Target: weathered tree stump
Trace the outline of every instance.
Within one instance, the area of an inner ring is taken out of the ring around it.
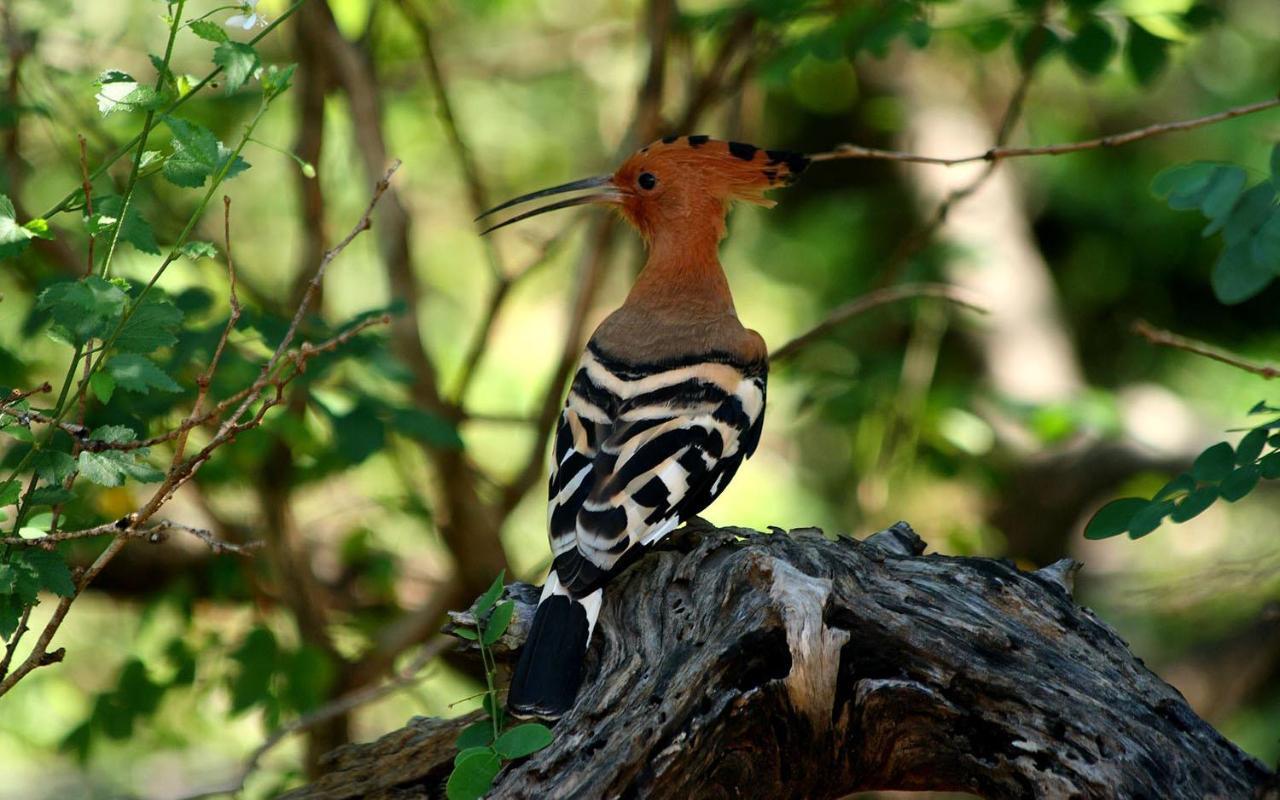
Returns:
[[[963,790],[988,798],[1254,798],[1274,789],[1275,775],[1196,717],[1180,694],[1146,669],[1114,631],[1072,601],[1069,585],[1074,565],[1065,561],[1029,574],[999,559],[922,556],[923,543],[904,522],[861,541],[828,539],[816,530],[762,533],[694,523],[610,584],[588,660],[585,682],[575,708],[556,725],[553,745],[499,774],[491,798],[835,798],[864,789]],[[327,776],[286,796],[295,800],[439,798],[455,752],[452,739],[471,718],[456,720],[417,720],[373,743],[345,746],[329,755]],[[512,591],[526,625],[537,593],[519,584]],[[507,645],[518,645],[525,625],[513,624]]]

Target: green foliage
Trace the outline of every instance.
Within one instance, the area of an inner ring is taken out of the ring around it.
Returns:
[[[1243,168],[1230,164],[1198,162],[1171,167],[1158,174],[1152,182],[1152,190],[1176,210],[1198,210],[1209,220],[1203,235],[1222,234],[1224,248],[1213,268],[1211,282],[1216,297],[1223,303],[1234,304],[1250,299],[1265,289],[1280,273],[1280,207],[1277,203],[1277,192],[1280,188],[1275,166],[1280,158],[1280,143],[1271,150],[1271,177],[1246,188],[1247,174]]]
[[[195,123],[166,115],[164,121],[173,134],[172,147],[174,153],[164,162],[163,173],[166,179],[178,186],[188,188],[202,187],[210,176],[221,171],[232,156],[231,151],[208,129]],[[237,156],[234,161],[226,170],[225,179],[232,178],[249,168],[249,164]]]
[[[52,238],[46,221],[42,219],[35,219],[23,224],[17,223],[15,207],[7,196],[0,194],[0,260],[13,257],[24,251],[33,238]]]
[[[1147,535],[1160,526],[1166,517],[1177,523],[1189,521],[1206,510],[1219,499],[1234,503],[1252,492],[1260,480],[1280,478],[1280,436],[1271,432],[1280,430],[1280,417],[1275,417],[1249,430],[1234,448],[1227,442],[1216,443],[1199,454],[1189,471],[1173,478],[1151,499],[1129,497],[1113,500],[1098,510],[1086,525],[1085,538],[1104,539],[1127,532],[1132,540]],[[1259,402],[1250,413],[1271,415],[1280,414],[1280,410]]]
[[[553,741],[552,730],[539,723],[523,723],[504,729],[505,715],[495,688],[496,666],[488,648],[499,640],[509,626],[514,610],[514,602],[500,601],[504,588],[505,573],[500,573],[493,583],[472,605],[471,612],[477,620],[474,629],[458,628],[453,632],[465,639],[477,642],[486,672],[486,689],[481,703],[489,716],[464,728],[456,741],[458,752],[454,761],[454,767],[446,783],[446,794],[449,800],[477,800],[490,790],[494,778],[501,769],[503,762],[523,758],[546,747]]]
[[[213,63],[223,69],[227,94],[233,94],[241,88],[261,65],[259,55],[253,47],[243,43],[231,41],[224,41],[218,45],[213,54]]]

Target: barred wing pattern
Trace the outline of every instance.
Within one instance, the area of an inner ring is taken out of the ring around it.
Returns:
[[[767,376],[767,362],[743,362],[726,353],[714,353],[656,365],[634,365],[610,357],[592,343],[587,349],[573,383],[558,425],[549,490],[549,527],[555,580],[568,594],[580,598],[592,592],[682,522],[703,510],[722,492],[742,462],[756,450],[762,428]]]

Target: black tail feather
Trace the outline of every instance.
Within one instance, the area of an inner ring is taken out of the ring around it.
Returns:
[[[583,662],[590,632],[586,609],[582,604],[564,595],[552,595],[540,603],[536,611],[531,630],[517,662],[508,697],[508,709],[513,716],[556,720],[571,708],[582,680]]]

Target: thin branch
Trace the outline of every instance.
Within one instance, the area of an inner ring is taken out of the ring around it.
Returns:
[[[1186,120],[1154,124],[1133,130],[1080,141],[1029,147],[993,147],[979,154],[951,158],[922,155],[913,153],[864,147],[852,144],[840,144],[832,151],[813,154],[809,156],[812,161],[824,161],[846,159],[876,159],[948,166],[984,161],[993,162],[1011,158],[1069,154],[1087,150],[1117,147],[1138,141],[1171,133],[1181,132],[1268,110],[1280,106],[1280,97],[1231,108],[1209,115]]]
[[[286,738],[348,713],[357,708],[366,705],[418,681],[418,674],[433,660],[456,645],[456,640],[442,636],[438,636],[422,645],[418,653],[407,666],[385,683],[361,688],[341,696],[276,729],[252,752],[235,777],[222,784],[179,798],[179,800],[194,800],[236,793],[242,790],[248,778],[259,766],[264,756]]]
[[[83,135],[76,134],[79,142],[80,162],[82,177],[82,184],[85,200],[85,213],[88,218],[92,218],[93,213],[92,190],[92,182],[88,166],[87,141]],[[92,275],[94,262],[95,236],[89,235],[87,246],[87,260],[85,276]]]
[[[0,404],[0,409],[4,409],[16,403],[33,395],[43,393],[51,393],[52,387],[48,381],[30,390],[13,389],[8,396]]]
[[[815,326],[776,349],[769,356],[770,362],[775,364],[790,359],[810,343],[825,336],[835,328],[851,319],[872,309],[888,304],[914,298],[939,298],[972,311],[985,314],[986,310],[972,293],[953,285],[934,283],[905,284],[874,290],[836,308]]]
[[[1164,329],[1156,328],[1144,320],[1140,319],[1134,322],[1131,329],[1133,333],[1145,339],[1152,344],[1181,350],[1211,359],[1254,374],[1266,379],[1280,378],[1280,366],[1268,363],[1252,361],[1239,355],[1207,343],[1180,335]]]
[[[220,554],[229,553],[239,555],[248,555],[261,546],[260,541],[241,544],[230,543],[217,538],[211,531],[167,520],[148,527],[135,527],[134,514],[130,514],[119,520],[84,529],[72,531],[59,531],[35,538],[9,537],[0,538],[0,545],[50,550],[58,543],[88,539],[109,535],[142,540],[157,544],[167,540],[169,531],[175,530],[187,533],[203,541],[214,552]]]

